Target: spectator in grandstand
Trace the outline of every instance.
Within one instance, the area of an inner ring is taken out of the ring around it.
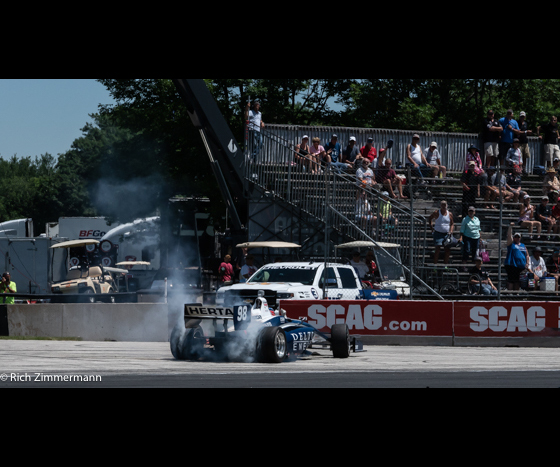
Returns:
[[[499,200],[500,203],[505,202],[510,202],[514,198],[514,194],[507,189],[507,179],[503,168],[499,168],[494,175],[490,178],[490,182],[487,188],[491,193],[491,201],[495,201],[499,198],[501,192],[501,197]]]
[[[547,167],[551,167],[555,158],[560,158],[559,135],[558,120],[556,116],[552,116],[549,123],[541,125],[537,129],[537,135],[543,143],[545,147],[545,159]],[[541,135],[541,131],[544,131],[544,139]]]
[[[560,268],[560,250],[556,250],[546,263],[549,278],[550,277],[554,277],[556,280],[556,292],[559,292]]]
[[[331,142],[325,147],[326,154],[329,159],[330,157],[330,166],[335,168],[339,173],[348,169],[352,168],[352,165],[341,162],[342,160],[342,151],[340,143],[338,143],[338,137],[335,133],[331,138]]]
[[[381,224],[382,230],[382,236],[383,234],[383,229],[388,231],[391,227],[396,228],[399,223],[397,218],[393,216],[392,204],[389,198],[389,193],[384,191],[381,195],[381,199],[379,205],[379,219],[378,219]]]
[[[374,162],[377,158],[377,150],[373,147],[374,139],[372,138],[368,138],[367,144],[361,149],[361,154],[363,158],[368,158],[373,166]]]
[[[386,159],[384,168],[377,168],[377,174],[376,179],[377,183],[382,184],[383,186],[389,193],[394,200],[399,198],[405,200],[409,198],[403,195],[402,179],[398,177],[396,173],[392,168],[392,162],[390,159]],[[398,198],[394,192],[393,187],[397,188],[399,195]]]
[[[477,256],[479,248],[481,236],[481,224],[480,220],[476,215],[476,207],[470,206],[468,212],[468,216],[462,220],[460,243],[463,243],[463,265],[467,264],[469,257],[471,257],[471,262],[473,262]]]
[[[365,191],[359,188],[357,198],[355,214],[356,222],[362,229],[367,231],[368,227],[373,227],[374,229],[377,225],[377,218],[374,214],[370,204],[367,199],[367,195]]]
[[[295,161],[298,166],[303,167],[306,171],[310,172],[310,162],[309,157],[310,153],[309,140],[309,136],[306,135],[302,138],[302,142],[296,146],[295,157]]]
[[[422,149],[420,145],[420,137],[417,133],[413,137],[412,143],[407,146],[407,162],[406,166],[414,168],[414,174],[417,175],[420,180],[420,184],[425,184],[423,171],[427,169],[432,169],[431,165],[430,165],[425,157]]]
[[[550,235],[553,233],[558,233],[559,226],[556,220],[552,214],[552,209],[549,204],[550,204],[550,200],[548,196],[544,196],[541,201],[541,203],[537,209],[536,215],[536,219],[542,224],[543,230],[546,229],[549,236],[546,241],[550,241],[551,239]]]
[[[560,194],[560,181],[557,173],[555,167],[550,167],[547,172],[543,181],[543,194],[549,197],[549,199],[553,202],[557,200]]]
[[[429,219],[430,226],[433,233],[435,248],[434,264],[438,265],[442,246],[444,246],[444,242],[447,237],[454,232],[454,218],[452,213],[448,209],[448,203],[446,200],[441,202],[440,210],[438,210],[431,215]],[[445,253],[444,264],[449,264],[451,252],[451,248],[445,248]]]
[[[542,225],[539,221],[535,220],[535,207],[531,203],[531,198],[529,195],[525,195],[524,198],[523,203],[520,208],[520,216],[518,221],[518,225],[523,228],[527,228],[532,240],[535,227],[537,230],[538,237],[539,241],[542,230]]]
[[[512,201],[515,203],[519,203],[521,199],[522,201],[527,193],[521,189],[522,181],[522,172],[523,170],[521,166],[515,165],[513,168],[513,172],[507,176],[507,180],[506,189],[514,195]]]
[[[320,138],[313,138],[313,143],[310,147],[310,154],[312,161],[312,173],[317,174],[321,173],[321,166],[323,162],[327,164],[331,162],[329,155],[328,157],[324,148],[320,143]]]
[[[262,117],[261,104],[259,100],[254,100],[252,108],[250,101],[247,105],[245,116],[249,131],[252,136],[252,142],[253,146],[252,151],[252,159],[256,160],[259,154],[263,144],[263,139],[261,130],[265,128],[265,124]]]
[[[517,233],[513,236],[513,228],[515,224],[512,223],[508,231],[508,252],[505,262],[505,266],[508,276],[508,290],[513,291],[520,291],[520,277],[522,273],[527,267],[530,261],[529,255],[526,246],[521,242],[522,238],[521,234]]]
[[[548,273],[546,263],[542,255],[542,251],[541,247],[534,248],[533,256],[531,257],[527,268],[530,273],[534,274],[535,283],[535,287],[538,291],[540,282],[545,278],[548,277]]]
[[[370,167],[371,163],[369,159],[365,158],[362,161],[362,166],[356,171],[357,184],[359,188],[370,187],[368,188],[373,188],[376,183],[374,173]]]
[[[479,199],[486,194],[486,188],[488,185],[488,175],[485,171],[483,167],[483,163],[480,155],[480,151],[475,145],[471,145],[468,150],[466,158],[466,170],[468,170],[468,167],[471,162],[475,162],[475,168],[474,172],[477,178],[478,191],[477,194]]]
[[[486,166],[497,166],[499,159],[499,147],[500,137],[503,132],[503,129],[499,122],[495,118],[495,114],[493,110],[488,110],[487,118],[483,120],[482,138],[484,145],[484,150],[486,158]]]
[[[523,157],[522,153],[520,149],[521,144],[519,139],[515,138],[513,142],[513,146],[508,152],[506,157],[506,161],[509,167],[518,166],[523,167]]]
[[[468,210],[470,206],[476,207],[476,202],[477,194],[480,198],[480,189],[479,180],[475,173],[476,163],[472,161],[468,163],[468,169],[463,175],[461,179],[463,186],[463,193],[462,214],[463,218],[468,217]]]
[[[560,199],[559,197],[556,204],[552,209],[552,216],[556,219],[558,224],[560,225]]]
[[[499,144],[499,153],[500,165],[503,165],[509,151],[512,147],[514,140],[520,134],[518,123],[514,118],[514,114],[513,110],[509,109],[507,113],[506,117],[502,118],[499,122],[503,129],[501,140]]]
[[[475,260],[475,266],[471,269],[470,274],[471,276],[470,285],[473,291],[478,294],[486,296],[498,296],[498,290],[493,283],[490,278],[490,276],[486,269],[483,266],[483,262],[482,258],[478,257]]]
[[[347,148],[343,151],[342,158],[342,162],[347,164],[351,164],[357,168],[361,166],[361,161],[363,158],[360,151],[357,146],[357,141],[355,137],[350,137],[349,142]]]
[[[520,143],[520,149],[522,154],[524,171],[525,172],[528,166],[528,162],[531,157],[531,152],[528,137],[534,133],[529,129],[526,119],[527,115],[526,112],[521,112],[518,123],[520,131],[519,137]]]
[[[426,159],[429,165],[433,167],[433,178],[438,178],[441,174],[441,178],[445,179],[447,176],[447,168],[442,164],[438,148],[437,142],[432,142],[429,148],[426,149]]]

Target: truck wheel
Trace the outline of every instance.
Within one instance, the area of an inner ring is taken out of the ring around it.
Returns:
[[[265,328],[261,333],[257,341],[257,350],[256,355],[258,363],[275,364],[282,363],[287,357],[287,339],[284,330],[278,327],[271,327],[269,328]]]
[[[334,325],[331,330],[331,346],[333,353],[335,359],[347,359],[350,357],[351,349],[351,344],[349,330],[348,326],[344,324],[345,325]]]

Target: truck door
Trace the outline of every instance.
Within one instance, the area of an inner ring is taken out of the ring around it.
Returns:
[[[341,292],[343,295],[342,300],[355,300],[360,299],[360,295],[361,285],[358,280],[353,270],[349,268],[336,268],[341,282],[342,288]]]

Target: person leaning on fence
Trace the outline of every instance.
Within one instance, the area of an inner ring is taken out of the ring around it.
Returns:
[[[545,159],[547,167],[551,167],[553,162],[554,158],[560,158],[559,136],[558,119],[556,116],[552,116],[549,123],[541,125],[537,129],[537,135],[544,145],[545,149]],[[544,139],[541,135],[541,131],[545,132]]]
[[[441,209],[432,214],[429,219],[430,227],[433,233],[435,248],[434,264],[438,265],[440,256],[441,250],[447,237],[453,234],[454,230],[454,218],[452,213],[448,209],[448,201],[441,201]],[[445,253],[444,264],[449,264],[451,253],[451,245],[445,248]]]
[[[521,112],[518,124],[520,131],[519,137],[521,154],[522,152],[524,172],[527,173],[526,170],[528,166],[528,162],[531,157],[531,152],[528,137],[532,135],[533,133],[529,128],[528,124],[526,120],[527,116],[526,112]]]
[[[529,255],[526,247],[522,242],[521,244],[522,237],[520,233],[513,234],[513,228],[515,224],[512,223],[508,231],[508,247],[507,256],[505,262],[505,267],[508,277],[508,290],[513,291],[520,291],[520,279],[521,275],[525,270],[529,264]]]

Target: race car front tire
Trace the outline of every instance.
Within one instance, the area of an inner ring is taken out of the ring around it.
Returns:
[[[335,359],[349,359],[351,352],[351,344],[349,330],[348,326],[345,323],[340,325],[334,325],[331,330],[331,345],[333,353]]]

